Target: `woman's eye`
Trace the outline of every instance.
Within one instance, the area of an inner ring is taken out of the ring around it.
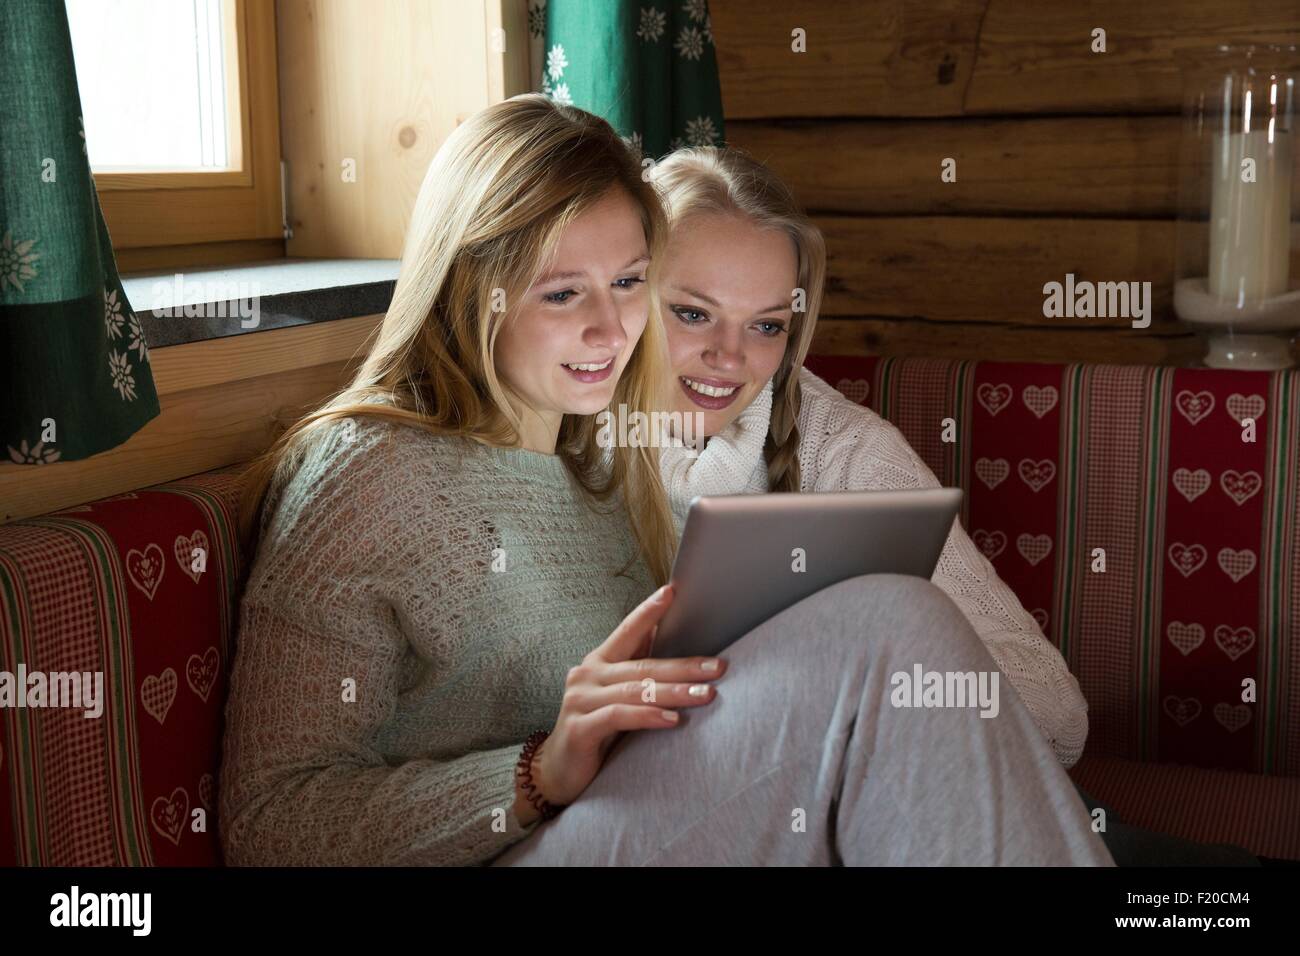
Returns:
[[[708,316],[704,313],[687,307],[679,307],[673,306],[672,310],[686,325],[693,325],[706,320]]]
[[[569,297],[576,295],[576,291],[571,289],[547,294],[542,297],[544,301],[557,304],[563,304],[568,301]]]
[[[616,280],[615,285],[619,288],[625,290],[632,290],[637,284],[641,284],[647,281],[643,278],[635,277],[626,277],[621,279]]]
[[[774,337],[786,331],[785,326],[779,323],[771,322],[758,323],[762,335],[769,337]]]

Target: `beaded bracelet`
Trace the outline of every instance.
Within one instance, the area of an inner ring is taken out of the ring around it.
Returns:
[[[541,795],[540,790],[532,779],[532,761],[541,745],[549,737],[549,731],[537,730],[527,738],[517,765],[516,773],[521,782],[521,788],[530,804],[537,810],[543,821],[553,819],[563,808],[551,804]]]

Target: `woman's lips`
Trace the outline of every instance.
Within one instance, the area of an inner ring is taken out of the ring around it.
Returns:
[[[731,394],[724,396],[714,396],[706,395],[690,387],[686,382],[686,377],[679,377],[678,380],[680,389],[693,403],[702,408],[710,410],[721,410],[732,404],[739,396],[743,389],[737,384]],[[714,384],[709,382],[702,382],[702,384]],[[693,379],[691,381],[702,381]]]
[[[571,376],[579,381],[586,383],[597,383],[609,378],[614,369],[615,361],[611,358],[603,369],[595,370],[581,370],[562,365]],[[597,364],[595,363],[576,363],[580,364]]]

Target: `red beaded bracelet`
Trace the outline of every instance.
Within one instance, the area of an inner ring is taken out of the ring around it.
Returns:
[[[542,795],[536,784],[532,779],[532,762],[539,748],[549,735],[549,731],[539,730],[534,732],[527,738],[517,765],[517,774],[521,782],[521,788],[530,804],[537,810],[543,821],[553,819],[563,808],[551,804]]]

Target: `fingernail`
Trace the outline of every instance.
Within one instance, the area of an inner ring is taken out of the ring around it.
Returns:
[[[677,723],[679,718],[677,711],[667,710],[660,711],[661,712],[665,721],[669,723]]]
[[[657,590],[653,596],[653,601],[657,603],[663,602],[666,598],[669,585],[664,585]]]
[[[719,668],[719,661],[716,659],[710,659],[703,662],[701,665],[702,670],[709,672],[716,672]]]
[[[709,690],[708,685],[699,684],[689,686],[688,693],[690,696],[703,697],[707,695]]]

